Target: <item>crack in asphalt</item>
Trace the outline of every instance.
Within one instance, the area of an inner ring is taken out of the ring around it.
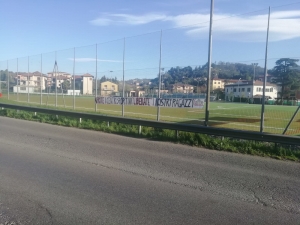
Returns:
[[[51,225],[55,224],[53,222],[53,217],[49,209],[43,205],[38,202],[36,202],[39,207],[44,210],[45,210],[48,215],[49,215],[51,224]]]
[[[264,206],[268,206],[268,204],[260,199],[256,194],[256,193],[253,189],[249,189],[253,194],[254,199],[255,199],[257,204],[260,204]],[[273,206],[270,207],[275,208]]]

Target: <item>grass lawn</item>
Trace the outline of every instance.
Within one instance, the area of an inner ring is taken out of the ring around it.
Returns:
[[[261,105],[254,104],[238,103],[210,102],[209,126],[243,130],[260,131]],[[264,132],[279,134],[283,134],[282,133],[297,109],[297,106],[265,105],[264,122]],[[205,116],[205,108],[201,109],[191,108],[166,108],[160,107],[160,121],[176,122],[194,124],[203,124]],[[156,120],[157,116],[157,107],[124,105],[124,113],[126,117]],[[39,94],[30,94],[29,99],[29,104],[27,101],[27,94],[19,94],[11,93],[8,102],[6,94],[0,100],[0,101],[13,104],[22,104],[36,106],[40,105],[41,99]],[[76,111],[83,111],[95,112],[95,104],[94,97],[85,97],[81,96],[75,98],[75,107]],[[122,116],[122,105],[105,105],[97,104],[97,112],[105,115]],[[73,110],[73,96],[65,96],[57,95],[57,104],[58,108],[62,109]],[[287,133],[289,135],[300,135],[300,111],[296,116]],[[55,95],[42,95],[42,107],[55,107]]]

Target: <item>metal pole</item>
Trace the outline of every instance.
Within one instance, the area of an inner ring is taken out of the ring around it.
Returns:
[[[75,110],[75,81],[76,83],[75,76],[75,46],[74,48],[73,63],[73,110]]]
[[[289,122],[282,134],[285,135],[285,134],[289,127],[292,122],[296,116],[300,108],[300,104],[297,109]]]
[[[161,64],[162,48],[162,31],[161,29],[160,38],[160,45],[159,60],[159,78],[158,93],[158,98],[156,99],[157,109],[157,121],[161,120],[160,119],[160,100],[161,84]]]
[[[40,81],[40,105],[42,105],[42,91],[44,80],[43,81],[42,68],[42,53],[41,55],[41,66]]]
[[[264,128],[264,121],[265,103],[265,90],[266,86],[267,68],[268,50],[268,43],[269,35],[270,17],[270,6],[269,9],[268,20],[267,35],[266,42],[265,59],[265,67],[264,72],[263,89],[263,93],[262,104],[261,115],[260,128],[260,132],[263,132]]]
[[[98,95],[97,90],[98,89],[97,82],[97,62],[98,64],[97,55],[97,43],[96,45],[96,75],[95,84],[96,82],[95,87],[95,100],[97,98],[97,93]],[[97,102],[95,101],[95,112],[97,112]]]
[[[9,74],[10,76],[9,70],[8,59],[7,62],[7,75],[8,73],[7,80],[7,97],[9,101]]]
[[[125,95],[125,53],[126,41],[124,37],[123,48],[123,84],[122,99],[123,97],[122,104],[122,115],[124,118],[124,111]]]
[[[2,74],[0,74],[0,95],[2,92],[2,83],[5,81],[2,81]]]
[[[28,69],[27,82],[27,89],[28,87],[27,94],[27,101],[29,104],[29,84],[30,80],[29,73],[29,55],[28,57]]]
[[[56,50],[55,53],[55,63],[54,67],[55,75],[55,107],[57,107],[57,83],[58,85],[57,78],[57,72],[55,71],[57,71],[56,67],[57,69],[57,66],[56,57],[57,59],[56,54]]]
[[[240,90],[239,83],[241,79],[242,78],[239,78],[238,83],[238,88],[239,94],[240,102],[241,104],[241,95]]]
[[[18,57],[17,59],[17,101],[19,101],[19,93],[20,83],[20,79],[18,75]],[[19,83],[18,85],[18,81],[19,79]]]
[[[212,34],[213,16],[214,4],[214,0],[211,0],[211,4],[210,19],[209,37],[209,42],[208,59],[208,69],[207,86],[206,100],[205,109],[205,126],[208,126],[209,116],[209,110],[210,96],[210,92],[211,74],[211,61],[212,43]]]

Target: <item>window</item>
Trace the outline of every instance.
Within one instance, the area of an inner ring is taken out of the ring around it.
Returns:
[[[26,87],[20,87],[20,91],[21,90],[25,91],[26,89]]]
[[[267,87],[265,92],[269,92],[269,87],[268,89]]]
[[[115,90],[115,86],[113,84],[112,86],[112,90]]]
[[[216,84],[216,82],[213,83]]]
[[[270,92],[273,92],[273,88],[270,88]]]
[[[233,92],[236,92],[238,90],[235,88],[234,87]]]
[[[220,82],[217,83],[220,84]]]
[[[247,92],[251,92],[251,88],[247,88]]]
[[[245,88],[242,88],[242,92],[245,92]]]

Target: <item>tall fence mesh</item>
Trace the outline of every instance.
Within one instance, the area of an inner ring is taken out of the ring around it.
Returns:
[[[266,46],[268,19],[268,9],[235,16],[229,15],[215,16],[213,23],[213,32],[210,104],[207,112],[204,105],[196,105],[206,98],[208,71],[208,45],[209,17],[205,23],[192,22],[181,27],[163,30],[112,41],[13,59],[0,62],[0,86],[1,100],[44,107],[54,107],[68,110],[87,111],[110,115],[191,124],[204,125],[205,115],[209,113],[209,126],[242,130],[259,131],[281,134],[300,135],[300,113],[296,113],[300,104],[300,92],[281,98],[282,92],[280,88],[269,74],[279,60],[283,58],[299,60],[300,56],[290,55],[289,49],[294,48],[300,49],[299,45],[290,45],[288,39],[279,43],[286,46],[279,48],[277,38],[281,34],[277,24],[286,10],[293,10],[292,6],[272,8],[268,46]],[[252,32],[243,28],[247,26],[256,26],[256,30]],[[294,30],[294,24],[285,24],[285,29]],[[266,73],[266,88],[262,89]],[[237,54],[240,61],[235,61]],[[291,36],[296,35],[290,31]]]

